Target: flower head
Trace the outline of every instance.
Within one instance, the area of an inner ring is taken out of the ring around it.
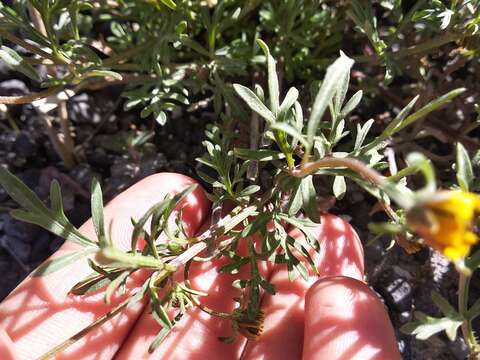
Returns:
[[[440,251],[446,256],[452,260],[457,260],[464,257],[469,253],[471,246],[477,242],[478,238],[472,230],[474,221],[476,214],[480,212],[480,198],[477,194],[456,190],[454,191],[441,191],[436,194],[430,199],[420,204],[408,212],[407,217],[408,225],[419,235],[423,238],[428,245],[435,249]]]
[[[263,331],[264,313],[260,310],[256,315],[254,321],[248,318],[247,314],[242,314],[237,323],[239,332],[248,339],[253,340],[259,337]]]

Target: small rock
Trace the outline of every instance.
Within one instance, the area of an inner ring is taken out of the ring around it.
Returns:
[[[1,145],[6,151],[13,152],[14,150],[14,145],[16,141],[17,137],[16,133],[12,131],[13,132],[7,132],[2,134],[0,138],[1,140]]]
[[[20,238],[13,237],[9,237],[4,235],[5,236],[0,237],[0,245],[13,253],[20,261],[24,263],[28,262],[31,250],[31,245],[28,244],[20,240]]]
[[[463,360],[468,358],[469,350],[462,336],[457,336],[456,340],[452,342],[451,343],[448,339],[448,344],[446,344],[450,349],[451,353],[455,356],[455,359],[459,360]]]
[[[440,287],[442,283],[446,280],[451,269],[451,264],[449,260],[437,251],[432,251],[430,258],[430,267],[434,284],[438,287]]]
[[[3,226],[3,230],[6,236],[10,239],[17,239],[22,242],[27,243],[33,243],[40,229],[36,226],[12,219],[9,215],[3,215],[2,218]]]
[[[95,105],[91,97],[86,93],[82,93],[72,98],[68,103],[69,116],[71,121],[78,124],[85,123],[96,124],[100,122],[101,118],[100,113],[96,109]]]
[[[185,144],[183,143],[178,142],[174,141],[168,141],[166,145],[163,150],[163,151],[167,157],[168,158],[174,160],[185,159],[186,157],[187,148]]]
[[[17,284],[27,275],[23,269],[15,262],[7,252],[0,250],[0,274],[2,274],[0,290],[0,301],[4,299]]]
[[[36,155],[38,149],[37,145],[30,135],[29,133],[22,131],[16,138],[13,145],[13,149],[16,154],[21,157],[28,158]]]
[[[103,124],[102,128],[102,132],[108,134],[114,134],[118,132],[119,130],[118,123],[118,119],[116,115],[111,115],[108,120]]]
[[[403,277],[400,277],[390,269],[388,269],[380,276],[375,285],[376,290],[383,296],[388,307],[398,312],[402,312],[411,310],[413,302],[413,289],[409,280]]]
[[[16,75],[13,74],[11,69],[7,66],[5,62],[1,61],[0,64],[0,81],[4,81],[15,77]]]
[[[54,148],[50,141],[48,141],[44,143],[46,157],[49,164],[55,164],[62,160]]]
[[[31,257],[30,259],[33,264],[39,263],[45,260],[50,254],[49,244],[51,243],[53,237],[54,236],[47,232],[43,231],[38,234],[35,240],[32,244]]]
[[[74,226],[79,227],[86,221],[91,217],[91,207],[90,200],[82,197],[77,197],[74,208],[66,214],[67,217]],[[108,203],[108,198],[104,195],[104,203]]]
[[[123,157],[117,157],[114,162],[110,169],[111,175],[112,178],[116,178],[125,177],[134,178],[138,173],[140,169],[137,163],[133,163],[130,159]]]
[[[90,148],[86,149],[85,153],[87,161],[92,167],[97,168],[105,168],[105,169],[109,167],[113,161],[113,157],[108,154],[107,153],[103,148],[99,147],[98,148],[94,148],[93,150]]]
[[[77,144],[82,144],[89,140],[91,135],[95,130],[95,125],[89,124],[84,124],[84,123],[80,125],[82,126],[76,126],[75,129],[75,135],[76,139],[75,140]]]
[[[410,280],[413,278],[409,271],[408,271],[401,267],[396,265],[395,265],[391,267],[393,271],[397,276],[402,277],[408,280]]]
[[[26,85],[23,81],[16,79],[12,79],[10,80],[2,81],[0,84],[0,95],[5,96],[24,95],[28,93],[29,91],[28,87]]]
[[[13,152],[9,152],[6,157],[6,160],[8,164],[13,166],[16,167],[23,167],[26,163],[26,159],[22,157],[16,156],[18,155]]]
[[[156,173],[164,169],[167,165],[167,161],[164,155],[162,154],[157,154],[155,157],[147,159],[146,160],[141,162],[138,177],[140,179],[145,177]]]
[[[80,164],[75,167],[75,168],[71,170],[70,175],[83,189],[90,189],[92,180],[95,176],[98,179],[102,178],[92,170],[92,168],[87,164]]]
[[[400,313],[398,317],[399,322],[403,324],[408,322],[412,320],[412,312],[410,311],[404,311]]]
[[[386,288],[388,296],[386,296],[387,300],[391,302],[394,307],[400,311],[402,311],[410,309],[412,304],[412,288],[410,284],[407,279],[401,278],[395,278]]]
[[[401,355],[403,359],[411,359],[410,342],[408,338],[407,339],[405,338],[399,337],[401,338],[396,337],[398,338],[397,343],[398,348]]]

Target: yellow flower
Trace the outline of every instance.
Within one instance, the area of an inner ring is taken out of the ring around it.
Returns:
[[[457,260],[464,257],[469,253],[471,246],[475,244],[478,240],[477,236],[472,230],[474,220],[477,213],[480,212],[480,198],[477,194],[457,190],[453,191],[440,191],[431,198],[408,212],[407,217],[408,225],[419,235],[423,238],[428,245],[435,249],[440,251],[446,256],[452,260]]]

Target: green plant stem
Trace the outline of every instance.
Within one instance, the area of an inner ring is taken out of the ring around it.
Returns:
[[[28,11],[30,15],[32,21],[35,27],[42,35],[47,37],[51,44],[53,58],[62,64],[69,64],[70,60],[64,57],[58,50],[58,45],[56,41],[56,37],[52,28],[50,18],[48,7],[48,3],[46,1],[43,6],[43,10],[41,14],[31,3],[27,3]],[[55,72],[55,69],[50,69],[50,71],[54,76]]]
[[[280,149],[285,155],[287,163],[287,165],[290,171],[294,170],[295,163],[292,152],[289,150],[289,146],[285,138],[285,134],[283,132],[276,130],[274,130],[274,136],[278,145],[279,145]]]
[[[295,170],[291,174],[298,177],[305,176],[321,168],[330,167],[345,167],[354,171],[381,188],[386,179],[376,171],[370,168],[365,164],[357,159],[349,158],[338,158],[328,157],[313,163],[308,163]],[[389,218],[396,223],[399,221],[398,216],[388,203],[379,199],[378,202]],[[408,252],[414,250],[414,243],[407,241],[403,236],[398,235],[394,237],[397,244]],[[410,174],[410,172],[406,173],[404,171],[396,181],[401,178]],[[387,179],[391,181],[394,179],[395,174]],[[395,175],[402,173],[400,172]]]
[[[322,168],[327,168],[344,167],[352,170],[380,187],[385,183],[385,178],[379,173],[369,167],[363,162],[353,158],[345,158],[325,157],[325,158],[312,162],[308,162],[290,171],[291,175],[297,177],[304,177],[313,173]]]
[[[67,101],[63,101],[59,104],[58,113],[59,117],[60,125],[63,135],[63,142],[67,151],[71,153],[75,157],[74,141],[73,140],[70,129],[70,124],[67,107]]]
[[[72,152],[66,147],[64,142],[60,138],[58,133],[53,126],[49,117],[45,114],[38,112],[39,117],[42,121],[46,129],[48,135],[56,152],[60,156],[66,167],[70,169],[74,166],[75,162],[74,156]]]
[[[426,41],[422,43],[394,52],[387,53],[387,56],[390,56],[397,60],[414,55],[425,53],[428,53],[430,50],[435,49],[444,45],[458,40],[466,35],[455,33],[446,33],[442,35]],[[359,56],[354,58],[357,63],[365,63],[370,62],[377,63],[381,61],[380,57],[376,55],[370,56]]]
[[[294,160],[292,153],[286,153],[286,158],[287,164],[289,168],[289,169],[293,169],[295,165]]]
[[[52,26],[51,11],[50,7],[49,2],[43,2],[40,10],[38,11],[29,4],[30,13],[32,20],[41,33],[49,39],[52,50],[54,56],[60,59],[64,58],[60,54],[58,50],[58,45],[55,33]]]
[[[480,345],[477,341],[473,332],[471,320],[467,318],[468,304],[471,275],[464,274],[463,272],[459,272],[459,282],[458,299],[459,313],[465,318],[461,326],[462,334],[468,347],[471,355],[480,353]]]
[[[413,166],[409,166],[388,177],[388,180],[392,182],[397,182],[403,178],[404,178],[413,174],[417,172],[418,170],[417,168]]]
[[[385,184],[386,178],[376,171],[372,169],[362,162],[353,158],[341,158],[327,157],[314,162],[303,164],[298,167],[289,173],[296,177],[303,177],[313,173],[322,168],[342,167],[349,168],[380,188]],[[392,209],[390,205],[381,200],[378,202],[388,216],[395,222],[398,222],[398,217]],[[398,245],[407,251],[410,251],[409,248],[413,249],[410,243],[400,236],[396,236],[395,239]]]

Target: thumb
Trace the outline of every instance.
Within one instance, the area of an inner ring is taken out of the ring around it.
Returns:
[[[383,305],[376,296],[363,282],[347,277],[329,277],[318,281],[310,288],[305,299],[305,332],[303,354],[303,360],[320,359],[391,360],[400,359],[393,328]]]

